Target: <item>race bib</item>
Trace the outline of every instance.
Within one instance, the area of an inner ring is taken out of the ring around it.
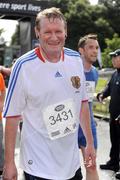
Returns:
[[[72,133],[74,133],[77,128],[76,119],[75,114],[74,103],[72,99],[68,99],[68,100],[63,101],[56,104],[51,105],[46,108],[43,112],[43,114],[44,122],[45,122],[49,137],[53,140],[59,138],[66,136]]]
[[[95,82],[93,81],[86,81],[86,89],[89,103],[90,102],[92,102],[94,97],[95,87]]]

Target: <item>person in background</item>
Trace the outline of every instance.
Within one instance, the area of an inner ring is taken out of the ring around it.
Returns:
[[[120,169],[119,172],[117,172],[115,176],[117,178],[115,179],[120,179]]]
[[[10,76],[11,70],[12,69],[7,67],[1,66],[0,67],[0,73],[1,73],[6,76]]]
[[[110,53],[110,55],[112,59],[112,63],[114,68],[116,69],[106,87],[103,91],[97,94],[97,97],[98,101],[102,102],[103,100],[104,99],[110,96],[109,110],[110,116],[110,124],[109,122],[110,128],[110,138],[111,142],[110,157],[109,161],[105,164],[101,164],[100,167],[100,169],[107,170],[111,170],[115,171],[115,172],[119,170],[120,149],[120,138],[118,128],[118,124],[116,120],[120,113],[120,49],[118,49],[115,51]]]
[[[1,72],[3,76],[10,76],[12,68],[12,67],[16,61],[16,58],[14,58],[12,62],[11,67],[6,67],[2,65],[0,65],[0,74]]]
[[[4,79],[4,80],[10,76],[12,70],[12,66],[13,66],[16,60],[16,58],[14,58],[12,62],[12,63],[11,67],[0,66],[0,73],[3,75]],[[22,122],[22,117],[21,115],[21,119],[19,123],[19,130],[21,133],[22,128],[23,120]],[[8,84],[8,83],[7,82],[7,84]],[[6,84],[6,86],[7,86],[7,85]]]
[[[85,157],[87,167],[88,166],[94,167],[96,164],[96,158],[93,143],[93,139],[90,126],[90,122],[88,102],[86,93],[84,72],[82,63],[78,52],[72,50],[64,47],[65,41],[67,34],[67,23],[62,13],[58,8],[52,7],[39,12],[36,18],[35,28],[36,36],[40,42],[40,46],[30,51],[18,59],[15,64],[11,73],[8,88],[8,92],[6,97],[4,113],[4,117],[6,117],[5,136],[5,155],[4,174],[3,172],[4,179],[18,179],[17,171],[14,159],[15,142],[19,118],[22,113],[23,120],[23,124],[21,136],[21,146],[20,163],[25,175],[26,180],[54,179],[61,180],[69,179],[74,180],[81,180],[82,178],[78,145],[77,141],[79,122],[80,123],[85,135],[87,143]]]
[[[4,79],[1,73],[0,74],[0,177],[2,175],[3,171],[4,156],[4,152],[3,139],[3,131],[2,116],[3,106],[5,97],[5,93],[6,91]]]
[[[0,65],[0,74],[1,72],[4,78],[6,87],[8,86],[9,78],[12,68],[12,67],[16,60],[16,58],[14,58],[10,67],[6,67],[2,65]]]
[[[93,63],[95,63],[97,59],[98,52],[99,46],[96,34],[89,34],[82,37],[80,38],[78,44],[78,50],[81,56],[84,68],[85,78],[86,76],[86,88],[87,90],[90,113],[91,123],[92,133],[94,141],[94,146],[97,151],[97,142],[96,125],[92,109],[95,87],[97,83],[98,79],[98,73],[97,69],[93,66]],[[86,140],[82,130],[80,126],[79,128],[78,135],[78,143],[79,147],[81,150],[83,155],[83,159],[85,160],[85,156]],[[97,169],[96,165],[94,168],[88,167],[87,167],[85,163],[86,173],[86,180],[97,180],[99,179]]]
[[[120,115],[116,118],[116,122],[118,125],[118,131],[119,143],[119,148],[120,146]],[[117,172],[115,176],[117,178],[115,179],[120,179],[120,168],[119,166],[119,171]],[[120,157],[119,158],[120,160]]]

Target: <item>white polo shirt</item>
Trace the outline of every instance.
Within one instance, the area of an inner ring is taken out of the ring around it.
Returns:
[[[60,61],[56,63],[52,63],[48,61],[45,61],[38,47],[19,58],[15,64],[11,74],[10,79],[5,105],[4,113],[4,117],[13,116],[17,116],[22,114],[24,120],[23,125],[21,140],[21,154],[20,158],[21,166],[24,171],[32,175],[48,179],[57,180],[64,180],[69,179],[73,177],[80,166],[80,162],[78,144],[77,140],[78,134],[79,117],[81,105],[82,101],[87,101],[85,86],[85,80],[82,62],[77,52],[66,48],[63,50]]]

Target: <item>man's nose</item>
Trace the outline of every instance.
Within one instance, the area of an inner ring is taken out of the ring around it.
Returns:
[[[52,33],[51,37],[54,41],[55,39],[56,41],[57,37],[56,33]]]

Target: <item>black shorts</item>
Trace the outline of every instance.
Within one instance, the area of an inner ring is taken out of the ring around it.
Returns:
[[[49,180],[51,179],[39,178],[41,177],[36,177],[25,172],[24,171],[25,179],[26,180]],[[80,167],[76,172],[75,176],[72,178],[68,180],[82,180],[82,176],[81,169]]]

